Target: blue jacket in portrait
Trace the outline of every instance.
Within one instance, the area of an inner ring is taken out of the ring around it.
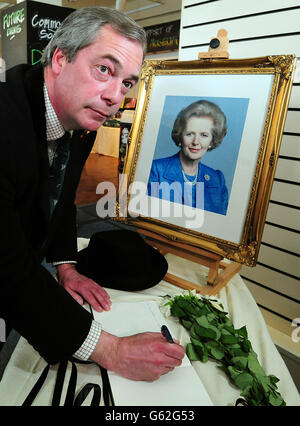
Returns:
[[[154,160],[152,165],[148,183],[148,195],[168,200],[168,201],[187,205],[220,214],[226,215],[228,204],[228,191],[225,183],[225,179],[223,174],[220,170],[216,170],[203,164],[200,161],[198,170],[197,183],[193,185],[186,183],[183,176],[179,153],[172,156]]]

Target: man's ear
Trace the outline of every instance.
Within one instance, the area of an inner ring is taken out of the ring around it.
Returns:
[[[57,47],[53,55],[52,60],[52,70],[55,74],[59,75],[64,65],[67,61],[67,59],[64,53],[61,49]]]

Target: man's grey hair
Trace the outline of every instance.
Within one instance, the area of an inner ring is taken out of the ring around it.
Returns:
[[[69,62],[74,61],[78,51],[92,44],[96,38],[102,26],[108,24],[117,32],[127,38],[138,42],[142,47],[145,56],[147,43],[145,30],[133,20],[120,11],[105,7],[96,6],[82,8],[75,11],[68,15],[56,31],[44,51],[42,57],[41,62],[44,67],[52,64],[52,58],[56,48],[60,48],[65,54]]]

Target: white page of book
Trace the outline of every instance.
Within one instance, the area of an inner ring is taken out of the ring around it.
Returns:
[[[167,374],[163,375],[157,380],[153,382],[135,381],[124,378],[113,372],[108,371],[110,381],[114,399],[116,406],[211,406],[212,402],[199,377],[190,362],[186,354],[181,365]],[[155,301],[144,301],[142,302],[121,302],[113,304],[110,311],[99,313],[93,310],[94,319],[101,323],[104,330],[119,337],[122,337],[147,331],[156,332],[160,332],[161,326],[166,322]],[[173,329],[169,327],[171,334]]]

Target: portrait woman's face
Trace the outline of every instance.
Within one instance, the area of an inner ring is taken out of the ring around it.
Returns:
[[[194,161],[199,160],[203,157],[212,141],[213,137],[212,131],[213,129],[213,122],[211,118],[207,116],[201,117],[191,117],[187,120],[186,127],[182,135],[182,153],[186,159]]]

